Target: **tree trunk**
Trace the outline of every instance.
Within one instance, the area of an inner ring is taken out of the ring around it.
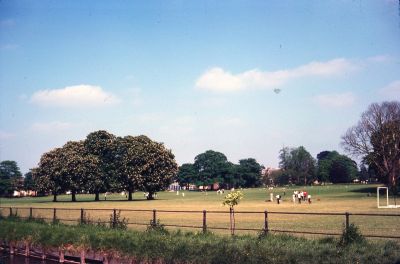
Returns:
[[[128,190],[128,201],[132,201],[133,199],[132,200],[132,195],[133,191],[132,190]]]
[[[391,187],[393,195],[394,203],[395,207],[397,204],[396,198],[397,194],[397,187],[396,176],[396,172],[395,168],[393,168],[390,173],[389,180]]]
[[[55,191],[53,194],[53,202],[57,202],[57,194]]]
[[[234,211],[233,207],[230,207],[230,227],[231,235],[234,235],[235,231],[235,222]]]
[[[99,201],[99,192],[96,192],[95,195],[95,201]]]
[[[71,200],[72,202],[76,202],[76,192],[74,191],[72,191],[71,195],[72,193],[72,199]]]

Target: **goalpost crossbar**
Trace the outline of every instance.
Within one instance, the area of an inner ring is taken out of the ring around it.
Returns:
[[[400,205],[393,205],[389,204],[389,194],[388,187],[377,187],[377,207],[380,208],[400,208]],[[386,194],[386,205],[380,205],[380,190],[383,189],[384,189]]]

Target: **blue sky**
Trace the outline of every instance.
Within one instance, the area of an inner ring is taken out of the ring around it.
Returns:
[[[120,136],[145,134],[172,149],[178,163],[192,162],[196,155],[209,149],[224,152],[229,160],[236,163],[239,159],[253,157],[268,168],[278,166],[278,152],[284,146],[305,146],[313,156],[324,150],[337,150],[341,153],[340,138],[348,128],[356,123],[360,115],[371,103],[386,100],[400,100],[400,15],[399,2],[394,0],[368,1],[110,1],[9,1],[0,1],[0,160],[16,160],[24,173],[38,164],[41,154],[70,140],[84,139],[89,132],[103,129]]]

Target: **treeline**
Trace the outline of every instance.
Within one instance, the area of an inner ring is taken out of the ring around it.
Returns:
[[[219,183],[219,188],[256,187],[263,185],[285,185],[289,184],[302,185],[307,185],[315,182],[348,183],[356,179],[365,181],[377,177],[372,169],[368,170],[364,164],[361,165],[359,170],[356,162],[345,155],[340,154],[336,151],[323,151],[318,154],[316,159],[302,146],[294,148],[287,147],[281,148],[279,157],[280,161],[279,165],[279,169],[266,169],[253,158],[241,159],[237,165],[229,161],[226,156],[220,152],[209,150],[196,156],[193,163],[187,163],[180,165],[178,173],[177,180],[182,187],[187,187],[191,184],[198,186],[211,186],[215,183]]]
[[[24,188],[24,179],[20,170],[20,169],[15,161],[8,160],[0,161],[0,196],[4,196],[8,197],[12,196],[15,190],[20,190]],[[26,184],[30,185],[29,179],[32,180],[30,172],[29,174],[25,175]],[[30,186],[26,186],[29,188]]]
[[[281,170],[277,170],[269,172],[265,176],[265,182],[267,182],[281,185],[284,184],[291,184],[306,185],[314,182],[327,183],[325,182],[336,183],[349,183],[356,179],[365,181],[375,176],[372,170],[368,172],[364,164],[362,164],[359,171],[356,162],[347,156],[340,154],[336,151],[323,151],[318,154],[317,155],[316,159],[302,146],[294,148],[287,147],[281,148],[279,157],[280,161],[279,166]]]
[[[42,194],[52,194],[57,202],[57,195],[70,191],[72,195],[72,201],[76,201],[76,194],[84,192],[95,194],[95,200],[99,200],[99,193],[127,191],[128,195],[128,200],[132,200],[132,193],[139,190],[148,192],[148,199],[153,199],[155,193],[168,187],[177,172],[177,165],[171,151],[165,148],[163,144],[153,141],[146,136],[134,136],[117,137],[106,131],[100,130],[89,134],[84,141],[69,141],[63,146],[42,154],[38,167],[31,170],[35,189]]]
[[[196,156],[193,163],[187,163],[180,165],[177,180],[182,187],[186,186],[187,187],[191,184],[198,186],[211,186],[215,183],[218,183],[220,188],[228,189],[234,187],[254,187],[262,185],[261,178],[261,172],[264,167],[257,162],[254,158],[241,159],[238,164],[234,164],[228,160],[226,156],[223,153],[211,150],[209,150]]]

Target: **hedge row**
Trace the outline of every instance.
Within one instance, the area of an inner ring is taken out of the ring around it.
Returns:
[[[174,232],[170,233],[163,230],[152,230],[141,232],[130,230],[121,230],[89,225],[69,226],[58,224],[53,225],[39,222],[1,219],[0,224],[0,242],[7,245],[19,243],[25,243],[45,249],[61,249],[67,252],[94,251],[110,258],[119,259],[119,263],[137,262],[148,263],[295,263],[400,263],[400,244],[395,241],[365,241],[343,245],[336,239],[330,238],[318,239],[308,239],[284,235],[269,235],[265,237],[245,236],[236,236],[232,237],[210,234]]]

